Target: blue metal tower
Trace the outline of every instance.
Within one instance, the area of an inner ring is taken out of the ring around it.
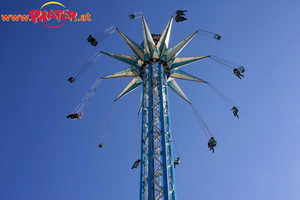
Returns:
[[[117,29],[116,30],[132,50],[134,55],[127,55],[103,52],[100,52],[130,65],[130,67],[100,79],[127,77],[134,77],[128,85],[117,98],[116,100],[121,98],[141,85],[143,86],[140,107],[142,115],[141,132],[141,140],[140,177],[140,200],[176,200],[176,190],[174,164],[175,160],[173,155],[172,144],[172,138],[168,98],[168,87],[184,99],[191,104],[190,102],[175,80],[176,78],[206,83],[207,82],[200,79],[179,69],[181,67],[205,58],[210,56],[186,57],[176,58],[180,52],[191,40],[198,32],[194,33],[175,45],[169,48],[168,46],[173,19],[172,17],[161,35],[155,35],[151,33],[143,16],[142,17],[143,34],[144,38],[142,45],[138,44]]]

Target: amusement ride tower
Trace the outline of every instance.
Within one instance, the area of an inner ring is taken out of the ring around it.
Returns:
[[[191,103],[186,96],[177,83],[175,79],[181,79],[209,84],[214,91],[220,96],[223,101],[230,109],[233,104],[233,113],[237,117],[238,109],[227,97],[207,82],[179,69],[181,67],[209,57],[232,70],[236,76],[241,79],[244,68],[222,59],[212,56],[182,57],[176,57],[180,52],[192,39],[201,30],[197,31],[184,39],[172,47],[168,47],[172,24],[175,17],[171,17],[166,27],[161,35],[151,34],[143,15],[141,13],[143,32],[143,42],[138,44],[116,28],[110,27],[104,31],[110,34],[116,30],[131,49],[134,55],[127,55],[103,52],[99,52],[87,62],[75,77],[79,77],[100,55],[99,53],[104,54],[128,64],[130,67],[123,70],[98,79],[89,92],[75,110],[75,111],[66,118],[79,119],[100,83],[102,79],[126,77],[132,77],[132,80],[116,99],[115,101],[121,98],[138,87],[142,85],[142,95],[139,112],[142,112],[141,133],[141,156],[134,164],[133,168],[140,166],[140,200],[176,200],[175,165],[179,164],[180,160],[174,158],[173,151],[173,144],[170,120],[168,96],[168,89],[172,90],[190,104]],[[196,115],[198,115],[198,120],[208,132],[212,136],[209,130],[199,115],[192,106]],[[97,46],[98,42],[95,38],[89,35],[88,40],[93,46]],[[214,39],[220,40],[221,36],[217,34],[213,34]],[[76,78],[70,77],[68,81],[73,83]],[[209,146],[212,151],[217,142],[211,137],[215,141],[214,146]],[[103,148],[105,144],[100,143],[98,147]],[[129,18],[134,19],[136,15],[132,14]],[[205,31],[203,32],[211,34],[210,32]]]
[[[179,69],[180,67],[208,57],[210,56],[188,57],[176,58],[179,53],[191,40],[196,35],[198,31],[189,36],[174,46],[169,48],[168,46],[173,19],[172,17],[161,35],[155,35],[151,33],[143,16],[142,21],[144,41],[139,45],[120,31],[116,29],[121,36],[132,50],[134,55],[126,55],[103,52],[102,53],[128,64],[130,67],[126,69],[102,78],[134,77],[129,84],[117,98],[116,100],[122,97],[142,84],[142,91],[141,110],[142,114],[141,133],[141,157],[138,161],[141,168],[140,173],[140,200],[155,200],[159,199],[166,200],[176,200],[176,194],[174,164],[175,160],[173,156],[172,143],[172,137],[170,121],[168,97],[168,88],[174,91],[188,102],[190,102],[174,79],[175,78],[208,83],[200,79]]]

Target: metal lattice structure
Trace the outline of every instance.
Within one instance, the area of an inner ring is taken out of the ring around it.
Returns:
[[[161,64],[151,63],[144,72],[145,80],[143,85],[142,116],[142,134],[141,179],[141,186],[140,199],[162,199],[165,194],[169,194],[171,198],[167,199],[176,199],[175,190],[175,181],[173,163],[172,144],[169,113],[167,93],[167,78],[163,71],[164,69]]]
[[[130,65],[130,67],[126,69],[102,78],[103,79],[110,78],[129,77],[133,77],[133,79],[117,98],[116,100],[121,98],[138,87],[142,85],[142,90],[141,109],[142,113],[141,136],[142,140],[141,144],[140,173],[140,200],[176,200],[176,194],[174,164],[174,160],[172,146],[172,139],[168,98],[168,87],[188,102],[191,103],[176,82],[175,78],[207,83],[207,82],[200,79],[179,69],[181,67],[205,58],[210,56],[186,57],[176,58],[179,53],[199,31],[194,33],[170,48],[168,46],[173,19],[172,16],[162,35],[152,35],[143,16],[142,17],[142,22],[144,39],[143,43],[139,45],[120,31],[116,29],[120,35],[132,50],[134,55],[127,55],[103,52],[100,52]]]

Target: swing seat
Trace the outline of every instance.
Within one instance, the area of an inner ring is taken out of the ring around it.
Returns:
[[[75,82],[75,78],[73,77],[71,77],[67,80],[71,83],[74,83]]]
[[[177,10],[176,13],[176,15],[186,15],[183,13],[188,11],[185,10]]]
[[[245,68],[241,66],[241,67],[238,68],[240,72],[240,73],[244,73],[245,72]]]
[[[132,169],[135,168],[137,168],[139,165],[141,161],[139,158],[137,161],[135,161],[132,167]]]
[[[129,19],[135,19],[135,15],[134,14],[130,14],[129,17]]]
[[[215,34],[214,37],[216,40],[220,40],[221,38],[221,36],[217,34]]]
[[[105,145],[106,144],[100,143],[98,146],[98,147],[103,148]]]
[[[188,19],[186,18],[178,15],[175,17],[175,21],[178,22],[182,22]]]
[[[89,35],[87,39],[88,42],[92,42],[94,38],[93,39],[92,35]]]
[[[209,141],[208,142],[208,146],[211,148],[215,147],[217,145],[217,141],[213,138],[215,137],[211,137]]]
[[[143,16],[142,12],[136,12],[138,13],[133,13],[128,16],[130,20],[142,17]]]
[[[180,158],[177,158],[174,163],[175,165],[179,165],[180,163]]]

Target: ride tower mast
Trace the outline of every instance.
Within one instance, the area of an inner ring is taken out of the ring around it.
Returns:
[[[200,79],[179,69],[183,66],[211,56],[186,57],[176,58],[179,53],[199,31],[197,31],[180,42],[170,48],[168,46],[173,19],[172,16],[164,31],[161,35],[152,35],[143,16],[142,21],[144,41],[141,45],[138,44],[117,29],[116,30],[131,49],[135,56],[103,52],[100,52],[130,65],[129,68],[101,78],[101,79],[125,77],[133,77],[133,79],[117,98],[115,101],[121,98],[142,84],[142,96],[140,108],[142,112],[141,135],[141,157],[139,163],[141,168],[140,173],[140,200],[176,200],[176,193],[174,164],[175,160],[173,155],[172,144],[172,139],[168,97],[168,87],[184,99],[191,104],[186,96],[174,79],[176,78],[206,83],[208,83]]]

